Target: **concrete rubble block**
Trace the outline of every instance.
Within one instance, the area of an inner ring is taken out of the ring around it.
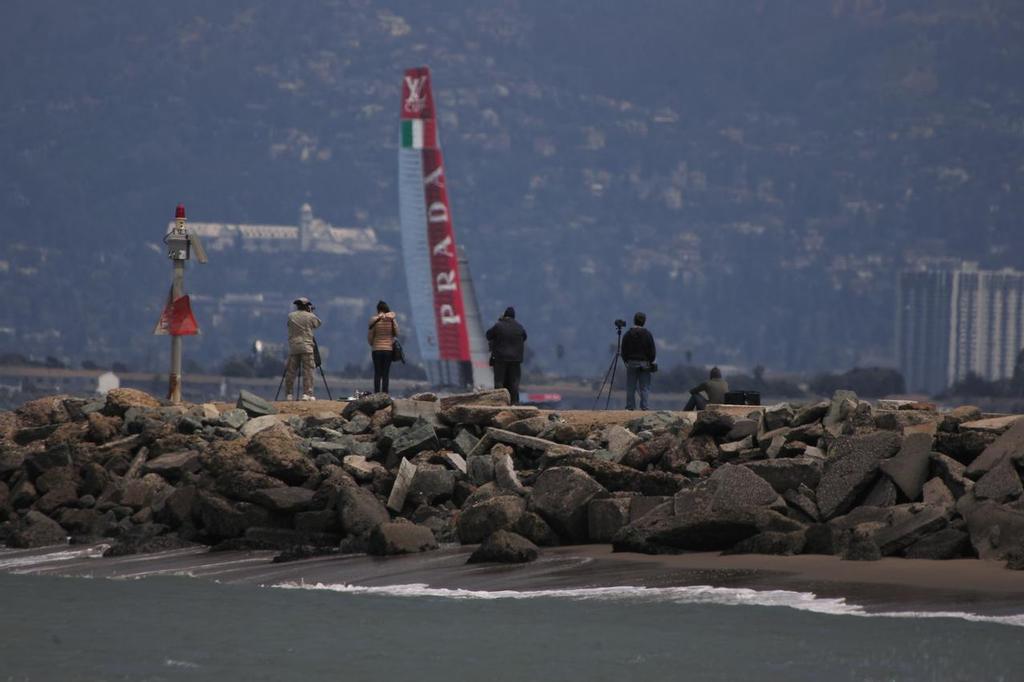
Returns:
[[[919,512],[905,519],[896,522],[891,526],[874,531],[873,538],[883,556],[890,556],[900,552],[929,534],[940,530],[946,526],[948,522],[943,509],[927,507]]]
[[[786,506],[784,501],[768,482],[745,465],[723,464],[707,479],[714,489],[713,504],[718,509],[734,509],[758,507],[772,508],[776,511],[785,511]]]
[[[444,397],[439,400],[439,406],[442,410],[450,408],[457,405],[471,405],[494,406],[509,406],[511,403],[509,392],[503,388],[498,389],[486,390],[470,393],[458,394]]]
[[[973,461],[968,465],[965,474],[969,479],[978,480],[1005,459],[1012,458],[1024,465],[1024,420],[1016,420],[1010,428],[993,442]]]
[[[646,495],[672,495],[688,485],[688,481],[683,475],[661,471],[647,471],[641,472],[626,466],[594,457],[589,452],[582,455],[573,455],[559,458],[549,466],[568,466],[582,470],[610,492],[628,492]],[[542,463],[543,469],[550,468]]]
[[[408,490],[408,494],[416,496],[429,504],[435,504],[450,499],[453,493],[455,484],[455,473],[443,465],[424,463],[416,466],[416,470]]]
[[[43,451],[28,455],[23,461],[25,469],[33,480],[51,468],[72,466],[72,451],[67,443],[62,443]]]
[[[748,435],[739,440],[723,443],[718,446],[720,452],[724,459],[734,459],[739,453],[755,448],[753,435]]]
[[[384,467],[377,462],[368,460],[363,455],[345,455],[342,459],[341,464],[343,469],[359,482],[367,482],[372,481],[374,477],[379,471],[383,471]]]
[[[591,542],[610,542],[618,531],[630,522],[630,509],[633,498],[612,497],[591,500],[588,506],[588,532]]]
[[[853,416],[859,402],[855,392],[847,390],[837,390],[833,395],[828,408],[822,419],[823,426],[827,432],[834,436],[840,436],[843,431],[843,423]]]
[[[449,450],[442,450],[439,454],[448,467],[458,472],[464,476],[467,474],[467,462],[460,453]]]
[[[712,468],[709,463],[699,460],[694,460],[694,461],[687,463],[683,470],[684,475],[695,478],[702,478],[710,475]]]
[[[240,409],[246,412],[249,417],[253,418],[268,415],[276,414],[277,410],[270,402],[255,394],[246,390],[240,390],[236,404],[236,408]]]
[[[1018,423],[1024,416],[1024,415],[1004,415],[1006,416],[993,417],[972,421],[964,422],[959,425],[959,430],[963,432],[974,431],[985,432],[1000,435],[1006,432]],[[1018,431],[1017,439],[1021,438],[1021,431]]]
[[[756,534],[741,541],[724,551],[723,555],[738,554],[758,554],[788,556],[801,554],[806,543],[806,534],[804,530],[785,532],[769,531]]]
[[[952,493],[939,477],[935,477],[926,482],[923,487],[922,494],[922,499],[923,503],[930,506],[947,510],[947,515],[951,514],[954,510],[956,501]]]
[[[1024,550],[1024,512],[994,502],[990,500],[976,501],[964,505],[966,497],[958,501],[957,509],[966,521],[972,544],[978,556],[982,559],[1004,561]]]
[[[801,484],[797,489],[790,489],[783,492],[783,498],[791,509],[795,510],[807,517],[812,522],[816,522],[820,521],[820,515],[814,497],[813,489]]]
[[[188,473],[195,473],[201,468],[200,455],[196,450],[187,450],[162,455],[146,462],[142,466],[143,473],[151,473],[158,474],[169,481],[174,482],[180,480]]]
[[[904,436],[900,449],[894,457],[880,462],[879,467],[884,474],[895,483],[909,501],[916,501],[920,499],[923,485],[928,477],[931,459],[932,437],[919,433]]]
[[[639,495],[628,498],[630,501],[630,506],[629,523],[638,520],[657,507],[671,501],[673,497],[664,495],[654,496]]]
[[[250,438],[263,431],[283,423],[280,415],[263,415],[250,419],[241,426],[239,430],[244,437]]]
[[[313,503],[314,491],[303,487],[289,487],[268,488],[255,491],[253,497],[253,502],[269,510],[287,513],[294,513],[309,510]]]
[[[490,454],[470,456],[467,460],[467,474],[471,484],[479,486],[495,480],[494,461]]]
[[[742,464],[758,476],[768,482],[775,491],[781,494],[790,489],[797,489],[801,485],[805,485],[812,490],[816,488],[821,478],[823,467],[823,462],[817,458],[809,457],[794,457],[788,458],[765,460],[744,463]]]
[[[520,496],[503,494],[464,506],[456,522],[456,529],[460,542],[464,544],[474,544],[480,542],[496,531],[515,527],[526,510],[526,502]]]
[[[456,451],[464,457],[468,457],[474,450],[480,439],[475,436],[468,429],[460,429],[452,443]]]
[[[746,418],[737,418],[729,432],[725,435],[723,440],[729,443],[744,440],[749,437],[751,438],[750,442],[753,443],[753,438],[757,433],[759,429],[759,424],[757,420]]]
[[[1006,503],[1020,498],[1024,491],[1020,478],[1012,461],[1008,457],[1003,459],[1001,463],[994,467],[978,480],[973,489],[974,498],[981,500],[988,499],[998,503]]]
[[[104,411],[109,416],[123,416],[128,409],[134,407],[142,409],[152,409],[161,407],[160,401],[145,392],[129,388],[118,388],[107,392]]]
[[[823,519],[828,519],[846,512],[854,505],[858,497],[873,483],[878,471],[879,462],[892,456],[899,450],[901,439],[895,433],[882,431],[858,436],[841,436],[835,440],[830,448],[821,479],[816,490],[817,503]]]
[[[965,476],[965,466],[954,459],[942,453],[932,452],[930,456],[930,475],[939,477],[957,499],[973,490],[975,483]]]
[[[714,438],[723,438],[732,430],[735,425],[736,419],[733,415],[727,412],[713,409],[706,409],[699,412],[695,421],[691,432],[691,436],[703,435],[708,435]]]
[[[344,434],[355,435],[366,433],[371,427],[371,417],[358,411],[346,423],[342,425],[342,431]]]
[[[31,548],[66,544],[68,535],[67,531],[55,521],[39,511],[29,511],[18,523],[15,530],[7,539],[7,546],[15,548]]]
[[[300,449],[300,442],[288,428],[282,425],[278,425],[261,431],[251,438],[245,451],[262,466],[267,474],[281,480],[290,485],[300,485],[318,472],[312,458]]]
[[[221,426],[238,430],[248,421],[249,417],[245,410],[234,408],[220,413],[217,417],[207,420],[212,426]]]
[[[466,563],[525,563],[533,561],[538,557],[539,551],[536,545],[526,538],[518,534],[503,530],[499,530],[484,540],[468,559]]]
[[[525,488],[520,481],[514,467],[512,447],[498,443],[492,449],[491,454],[494,470],[494,480],[500,489],[519,494],[525,492]]]
[[[473,405],[454,405],[447,408],[442,408],[439,414],[441,421],[450,425],[469,425],[486,426],[491,425],[499,414],[503,415],[503,419],[513,418],[512,422],[540,415],[538,407],[528,406],[505,406]]]
[[[908,547],[903,552],[903,556],[912,559],[947,560],[973,556],[974,552],[970,542],[970,535],[963,530],[952,528],[944,528],[936,532],[926,535]]]
[[[765,407],[761,415],[761,430],[768,432],[774,431],[778,429],[790,427],[795,414],[794,409],[787,403],[780,403],[775,405]]]
[[[827,400],[823,400],[818,402],[798,407],[791,421],[791,426],[795,428],[821,421],[830,408],[831,402]]]
[[[588,538],[588,526],[587,507],[591,500],[608,496],[608,491],[582,470],[572,467],[552,467],[541,472],[535,481],[530,494],[530,509],[540,515],[558,534],[565,541],[571,544],[585,543]]]
[[[369,554],[379,556],[395,555],[416,553],[438,549],[438,544],[431,530],[427,527],[407,522],[388,522],[379,525],[371,531],[367,548]]]
[[[562,456],[579,455],[589,455],[591,451],[564,445],[540,438],[519,435],[502,429],[488,428],[485,438],[492,442],[503,443],[516,448],[523,448],[545,453],[556,451]]]
[[[634,445],[641,442],[640,438],[625,428],[619,425],[611,425],[606,431],[606,436],[608,444],[607,450],[611,453],[612,461],[619,462]]]
[[[408,399],[395,399],[392,404],[392,422],[397,426],[410,426],[418,420],[422,420],[437,428],[441,426],[438,403],[412,400]]]
[[[561,543],[554,530],[538,515],[532,512],[525,511],[511,528],[511,530],[529,540],[539,546],[557,546]]]
[[[391,455],[397,458],[411,457],[425,450],[436,450],[439,446],[439,440],[433,427],[425,421],[418,421],[413,426],[409,427],[398,436],[391,445]]]
[[[396,513],[400,513],[404,505],[417,469],[415,465],[411,464],[407,459],[403,458],[401,461],[386,507]]]
[[[342,417],[348,420],[352,418],[355,414],[360,413],[371,416],[377,411],[388,407],[392,405],[392,399],[387,393],[374,393],[362,396],[354,400],[348,402],[342,411]]]
[[[878,476],[875,480],[875,482],[864,497],[861,504],[868,506],[885,507],[890,507],[896,504],[898,499],[898,491],[896,486],[887,476]]]
[[[506,429],[516,434],[538,437],[547,429],[551,423],[547,417],[538,415],[530,418],[518,420],[508,425]]]
[[[984,450],[998,438],[998,433],[991,431],[979,431],[937,432],[934,438],[934,449],[950,456],[967,466],[982,454]]]

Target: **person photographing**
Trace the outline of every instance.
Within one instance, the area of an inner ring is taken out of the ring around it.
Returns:
[[[381,300],[377,305],[375,315],[370,318],[368,328],[367,341],[371,348],[371,354],[374,371],[374,393],[389,393],[389,375],[394,353],[395,340],[399,332],[395,313],[391,311],[387,303]]]
[[[293,389],[296,376],[301,367],[303,392],[301,400],[315,400],[314,391],[314,371],[315,367],[314,354],[314,330],[320,327],[323,322],[313,313],[314,307],[308,298],[301,297],[292,301],[296,309],[289,314],[287,323],[289,355],[285,375],[286,400],[293,400]]]
[[[645,328],[646,314],[638,311],[633,318],[634,326],[623,335],[621,345],[621,356],[626,368],[627,376],[626,399],[626,410],[636,410],[636,392],[640,394],[640,410],[647,411],[652,371],[655,371],[656,348],[654,338],[650,331]]]

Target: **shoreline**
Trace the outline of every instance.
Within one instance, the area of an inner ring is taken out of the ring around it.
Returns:
[[[843,561],[834,556],[808,555],[788,557],[761,555],[721,555],[712,551],[658,556],[613,552],[607,544],[546,548],[540,560],[529,564],[465,564],[474,547],[449,546],[432,553],[382,558],[363,555],[332,555],[283,563],[272,563],[274,552],[212,552],[199,548],[114,558],[101,558],[99,546],[64,546],[0,552],[0,571],[8,573],[116,579],[132,579],[161,576],[184,576],[231,584],[244,584],[272,587],[288,585],[382,588],[417,585],[436,590],[462,590],[481,593],[581,590],[621,587],[644,588],[709,587],[812,594],[818,599],[840,599],[870,614],[936,612],[971,614],[986,617],[1024,616],[1024,572],[1007,571],[996,563],[970,559],[941,561],[889,558],[873,562]]]

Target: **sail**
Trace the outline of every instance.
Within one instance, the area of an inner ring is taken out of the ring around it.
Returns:
[[[470,339],[470,325],[453,226],[451,209],[445,182],[445,171],[439,137],[429,67],[407,69],[403,78],[399,143],[399,194],[403,257],[413,320],[421,355],[432,383],[436,385],[475,385]],[[473,309],[476,327],[472,336],[479,336],[479,314]]]

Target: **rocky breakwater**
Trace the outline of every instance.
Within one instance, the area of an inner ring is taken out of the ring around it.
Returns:
[[[426,551],[445,543],[481,544],[470,561],[529,561],[550,545],[611,541],[617,550],[659,553],[698,550],[778,554],[827,553],[854,560],[893,556],[934,558],[981,557],[1020,566],[1024,560],[1024,420],[1007,417],[985,419],[975,407],[941,413],[926,404],[886,401],[870,404],[845,391],[816,404],[771,406],[739,417],[710,409],[690,419],[680,413],[643,413],[627,424],[607,424],[510,405],[504,389],[438,399],[431,393],[397,401],[379,393],[346,404],[309,405],[305,414],[276,414],[274,406],[246,393],[233,409],[219,410],[213,405],[169,406],[141,392],[118,388],[100,402],[55,395],[0,415],[0,539],[15,547],[107,541],[113,554],[159,550],[199,543],[218,548],[277,548],[285,559],[328,551],[365,552],[384,555]]]

